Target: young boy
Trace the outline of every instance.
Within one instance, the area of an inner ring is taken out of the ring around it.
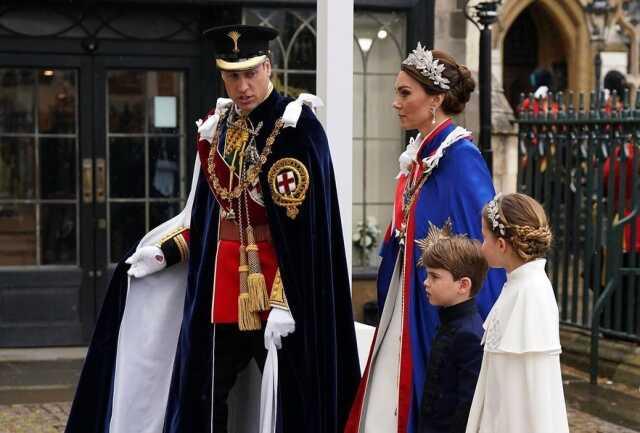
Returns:
[[[439,308],[440,326],[434,339],[427,369],[425,385],[421,404],[420,433],[464,433],[482,361],[483,350],[480,343],[484,330],[474,297],[482,285],[488,269],[488,265],[480,250],[482,244],[463,235],[452,234],[451,222],[447,221],[441,230],[431,224],[426,240],[418,241],[422,250],[421,263],[427,270],[427,278],[424,283],[429,302]]]

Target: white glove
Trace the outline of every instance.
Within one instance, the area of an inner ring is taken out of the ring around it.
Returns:
[[[200,118],[196,123],[198,129],[198,133],[201,139],[205,139],[211,143],[214,137],[214,133],[219,119],[219,114],[215,114],[210,116],[203,122]]]
[[[295,322],[289,310],[278,308],[273,308],[269,314],[264,334],[264,341],[265,347],[268,351],[272,342],[279,349],[282,347],[281,338],[286,336],[295,331]]]
[[[163,252],[158,246],[153,245],[151,246],[145,246],[139,249],[124,262],[131,265],[131,267],[127,272],[127,274],[136,278],[140,278],[159,271],[166,267],[166,261]]]

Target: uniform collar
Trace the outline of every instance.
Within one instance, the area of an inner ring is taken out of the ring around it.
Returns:
[[[266,117],[265,115],[273,110],[277,101],[279,100],[280,96],[276,90],[272,88],[270,92],[266,98],[248,114],[249,118],[253,121],[258,121],[263,119]]]
[[[446,324],[450,322],[461,318],[467,316],[472,315],[478,311],[477,308],[475,298],[471,298],[463,302],[449,307],[444,307],[439,309],[439,317],[442,324]]]

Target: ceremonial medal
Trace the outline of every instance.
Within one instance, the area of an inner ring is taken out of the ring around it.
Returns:
[[[309,175],[305,166],[299,160],[292,158],[282,158],[274,163],[270,169],[268,175],[268,179],[271,191],[272,198],[276,205],[286,208],[287,216],[292,219],[296,218],[299,212],[298,208],[305,198],[309,185]]]

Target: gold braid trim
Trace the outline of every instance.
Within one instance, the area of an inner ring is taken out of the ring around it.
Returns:
[[[183,232],[188,230],[188,228],[184,227],[179,227],[174,230],[173,230],[160,239],[155,245],[159,247],[165,242],[175,237]]]
[[[188,254],[189,250],[188,245],[181,232],[173,238],[174,241],[177,246],[180,253],[182,263],[188,259]]]
[[[248,186],[252,185],[257,178],[263,166],[266,162],[271,152],[272,146],[284,125],[282,118],[279,118],[276,122],[274,128],[266,141],[266,143],[259,157],[259,161],[248,169],[246,175],[238,185],[230,191],[222,187],[215,173],[215,155],[217,150],[220,134],[216,130],[210,149],[208,158],[209,184],[218,198],[224,200],[238,199],[242,193]]]
[[[269,301],[270,305],[273,307],[289,310],[289,307],[280,273],[280,269],[278,268],[273,282],[271,294]]]

